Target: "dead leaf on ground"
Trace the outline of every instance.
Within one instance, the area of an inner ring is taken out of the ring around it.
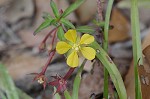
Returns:
[[[117,8],[113,8],[112,13],[110,24],[114,26],[114,28],[113,29],[109,31],[109,42],[111,43],[119,41],[123,41],[129,39],[130,37],[129,33],[130,27],[129,23],[127,19]]]
[[[79,93],[79,97],[81,97],[78,99],[89,99],[90,97],[90,95],[94,94],[92,93],[99,94],[97,93],[102,93],[103,87],[102,88],[103,84],[103,74],[102,70],[103,70],[99,63],[97,61],[96,64],[95,63],[92,72],[93,70],[93,74],[90,73],[83,75],[80,87]]]
[[[22,78],[28,74],[35,72],[38,72],[39,71],[39,67],[40,69],[46,62],[47,58],[45,57],[36,57],[32,55],[31,54],[30,52],[26,52],[22,53],[22,52],[17,50],[13,50],[9,52],[9,55],[10,57],[6,59],[5,63],[4,61],[4,64],[7,68],[10,74],[15,80],[18,79]]]
[[[139,76],[141,81],[141,85],[143,97],[143,99],[148,99],[150,98],[148,95],[149,95],[150,88],[149,88],[150,72],[150,66],[149,62],[150,52],[149,54],[150,46],[149,48],[150,42],[149,43],[150,37],[149,39],[150,35],[150,31],[145,37],[144,41],[143,39],[142,48],[144,49],[143,52],[145,56],[145,58],[143,58],[143,64],[144,62],[143,66],[139,66],[138,68],[139,72]],[[125,84],[127,92],[128,97],[131,99],[135,99],[135,89],[134,78],[135,80],[134,75],[134,71],[133,60],[132,63],[127,74],[125,78]],[[149,98],[147,98],[148,96]]]

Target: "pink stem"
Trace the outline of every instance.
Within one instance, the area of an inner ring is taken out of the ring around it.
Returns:
[[[55,28],[51,30],[45,37],[41,43],[45,43],[48,38],[51,34],[52,33],[55,31],[56,31],[57,28]]]
[[[64,80],[67,80],[71,75],[75,69],[76,68],[70,68],[66,75],[62,78],[64,78]]]
[[[53,58],[53,56],[54,56],[56,51],[55,50],[51,52],[46,64],[45,65],[42,70],[42,72],[44,75],[46,71],[48,66],[51,62]]]

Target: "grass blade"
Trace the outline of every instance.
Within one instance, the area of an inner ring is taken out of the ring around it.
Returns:
[[[73,95],[72,93],[72,99],[78,99],[78,93],[81,80],[81,74],[84,66],[86,62],[86,60],[84,60],[79,69],[75,78],[73,86],[73,93],[72,91]]]
[[[68,91],[66,89],[64,93],[65,99],[71,99],[71,97]]]
[[[57,93],[54,95],[55,99],[61,99],[60,95]],[[56,88],[54,86],[54,92],[56,92]]]
[[[12,79],[11,78],[8,73],[8,72],[5,67],[1,64],[0,65],[0,88],[6,95],[7,99],[19,99],[19,97],[16,89]]]
[[[121,76],[116,66],[108,55],[100,46],[97,42],[93,42],[91,45],[91,47],[92,47],[97,51],[96,56],[102,63],[103,65],[108,71],[115,87],[119,96],[120,99],[127,99],[127,96],[124,84]]]
[[[141,41],[140,36],[140,30],[139,21],[138,6],[138,1],[136,0],[131,0],[131,21],[132,35],[133,51],[134,68],[135,82],[135,95],[136,99],[142,99],[142,96],[140,82],[138,73],[138,69],[137,64],[139,59],[139,65],[142,65],[143,64],[142,55]]]
[[[21,90],[17,88],[16,88],[19,95],[19,99],[34,99],[32,98],[25,93]]]
[[[104,30],[104,37],[103,44],[103,48],[107,53],[108,51],[108,36],[109,26],[110,16],[112,8],[112,7],[114,0],[109,0],[108,3],[106,13],[105,19]],[[109,75],[107,70],[108,69],[104,68],[104,91],[103,98],[108,99],[108,75]]]

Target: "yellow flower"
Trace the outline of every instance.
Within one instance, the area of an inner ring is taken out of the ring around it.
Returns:
[[[88,34],[84,34],[81,38],[80,40],[77,35],[76,30],[69,30],[64,34],[66,35],[64,35],[67,40],[66,42],[62,41],[58,42],[56,46],[56,50],[59,54],[63,54],[69,51],[70,52],[67,58],[67,64],[71,67],[77,67],[79,64],[79,56],[78,56],[80,52],[81,52],[84,57],[89,60],[91,60],[95,58],[96,52],[93,48],[89,47],[88,48],[88,44],[92,43],[94,41],[94,37]]]

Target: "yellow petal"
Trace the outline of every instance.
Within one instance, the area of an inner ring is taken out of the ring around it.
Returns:
[[[59,54],[63,54],[67,52],[71,47],[72,46],[68,44],[65,42],[61,41],[59,42],[58,42],[56,46],[56,50]]]
[[[81,52],[86,59],[91,60],[95,58],[96,52],[93,48],[89,47],[82,47],[81,50]]]
[[[71,29],[67,31],[64,36],[65,36],[66,39],[74,43],[76,42],[77,36],[76,30]]]
[[[94,37],[88,34],[85,34],[81,37],[80,44],[89,44],[93,42],[94,41]]]
[[[68,56],[67,60],[67,64],[71,67],[73,67],[73,68],[78,66],[79,64],[79,59],[76,51],[74,51]]]

